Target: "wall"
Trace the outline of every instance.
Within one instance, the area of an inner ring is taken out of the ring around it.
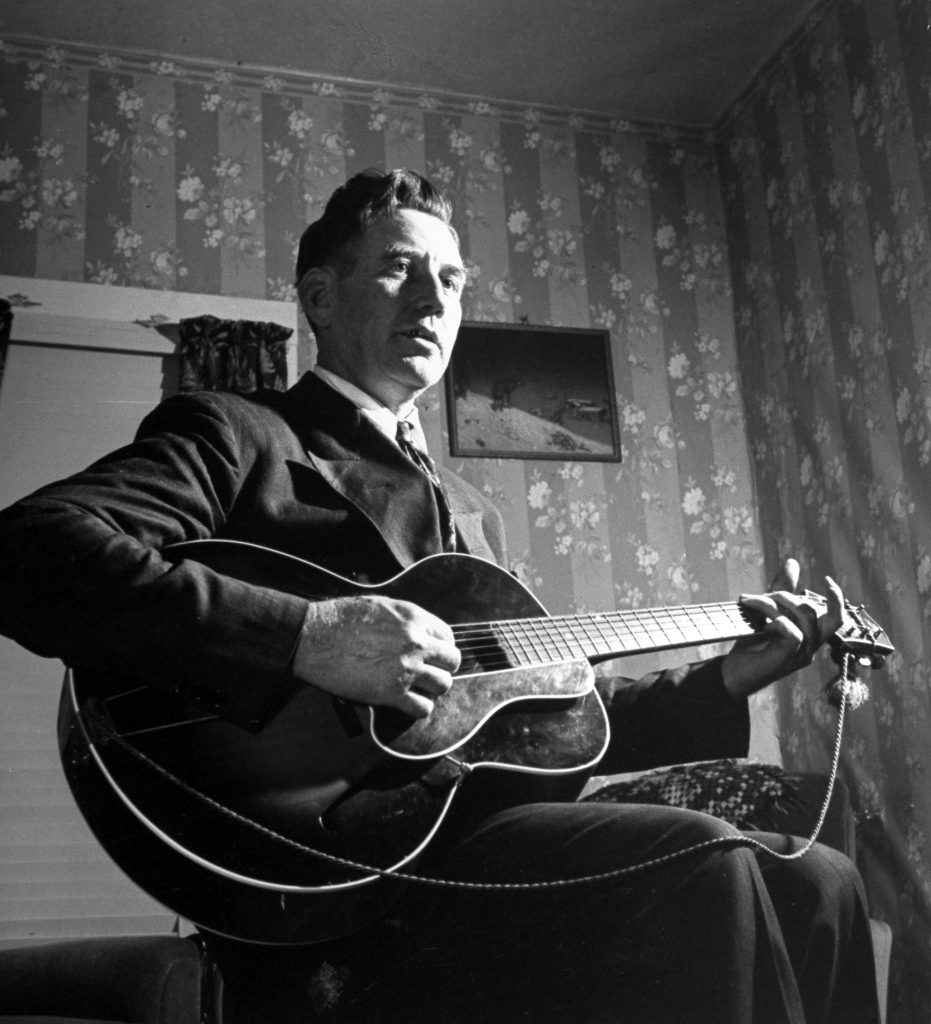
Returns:
[[[722,126],[719,155],[733,277],[739,359],[767,561],[788,550],[800,553],[814,580],[829,572],[888,629],[898,650],[884,672],[867,677],[873,699],[850,716],[841,769],[856,801],[860,866],[866,878],[874,914],[891,922],[895,937],[889,1021],[923,1023],[931,1012],[931,712],[927,655],[931,614],[931,431],[931,264],[928,203],[931,198],[931,5],[917,0],[849,0],[835,5],[780,57]],[[783,686],[779,705],[783,754],[788,766],[827,769],[834,739],[834,717],[817,694]]]
[[[322,81],[309,75],[286,77],[172,60],[8,41],[0,53],[0,272],[15,279],[15,291],[36,302],[45,280],[73,282],[95,295],[151,289],[153,310],[162,311],[165,291],[292,301],[291,273],[298,234],[336,185],[367,165],[412,166],[431,175],[451,193],[471,278],[465,316],[476,320],[607,327],[610,332],[624,455],[622,464],[449,458],[443,397],[438,388],[423,403],[431,449],[495,499],[507,519],[513,565],[553,613],[719,600],[761,587],[761,561],[740,398],[721,202],[712,148],[706,141],[565,113],[500,107]],[[30,719],[30,737],[52,764],[55,683],[38,699]],[[756,703],[755,754],[778,761],[772,702],[766,695]],[[27,934],[55,933],[69,891],[45,884],[45,922],[26,924]],[[29,900],[36,884],[14,865],[3,877],[10,898]],[[31,805],[24,832],[45,837],[48,827],[43,807]],[[3,773],[8,798],[15,803],[24,767],[17,761]],[[22,692],[10,662],[0,672],[2,686]],[[632,659],[627,673],[651,667],[651,659]],[[67,843],[87,845],[74,824]]]
[[[624,448],[623,464],[472,459],[454,466],[497,500],[508,520],[513,565],[554,612],[720,599],[760,585],[760,561],[738,382],[722,211],[713,153],[707,142],[583,116],[384,91],[304,76],[286,77],[179,61],[7,42],[0,64],[6,142],[0,164],[0,269],[8,274],[268,298],[293,297],[290,281],[297,236],[345,175],[371,165],[413,165],[442,183],[458,204],[457,222],[472,275],[466,318],[610,328]],[[443,399],[437,392],[425,402],[433,451],[445,452]]]

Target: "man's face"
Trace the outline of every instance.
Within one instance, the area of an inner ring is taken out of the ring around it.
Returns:
[[[442,377],[449,362],[461,319],[461,298],[465,275],[457,243],[448,226],[430,214],[403,208],[396,217],[375,222],[359,241],[352,270],[331,278],[326,330],[320,341],[320,364],[344,377],[395,411]]]

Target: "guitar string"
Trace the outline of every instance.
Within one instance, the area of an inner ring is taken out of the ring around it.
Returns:
[[[502,646],[522,664],[553,662],[553,650],[566,659],[598,655],[609,657],[632,653],[646,647],[655,651],[658,631],[672,647],[712,642],[732,638],[731,632],[740,624],[740,634],[753,629],[739,604],[720,603],[701,605],[672,606],[667,608],[597,613],[590,616],[548,616],[459,624],[452,627],[458,646],[463,653],[476,656],[499,655],[485,666],[489,669],[510,667],[507,658],[501,651]],[[868,639],[877,639],[882,631],[862,621],[863,607],[844,602],[847,613]],[[812,601],[826,603],[820,595],[807,591],[806,596]],[[696,613],[700,613],[707,632],[699,625]],[[680,624],[683,619],[689,623],[688,631]],[[606,625],[612,629],[611,635],[606,632]],[[529,654],[529,661],[521,660]]]
[[[548,616],[543,613],[539,616],[456,624],[452,627],[455,632],[466,637],[471,633],[479,636],[499,626],[536,632],[542,630],[557,636],[596,625],[601,629],[610,624],[624,633],[649,635],[658,630],[662,632],[671,625],[678,631],[682,631],[678,620],[687,620],[692,629],[698,628],[693,624],[700,618],[710,624],[716,620],[747,625],[740,605],[723,603],[716,605],[686,605],[663,609],[593,613],[589,616]]]
[[[630,627],[610,635],[605,632],[605,620],[610,625],[611,614],[592,616],[592,622],[575,626],[584,636],[587,646],[575,638],[566,640],[564,624],[573,620],[567,617],[502,620],[496,622],[459,624],[452,627],[457,646],[463,654],[481,660],[486,671],[512,667],[507,655],[512,655],[520,665],[533,664],[542,661],[552,662],[554,653],[566,659],[584,658],[592,654],[616,656],[643,648],[642,640],[655,650],[658,629],[671,644],[689,644],[719,640],[724,629],[722,623],[717,624],[714,635],[709,637],[696,625],[692,625],[692,633],[687,633],[675,622],[676,616],[670,616],[676,631],[675,635],[665,626],[644,627],[639,634]],[[732,625],[735,621],[732,612],[725,616],[726,625]],[[715,624],[712,616],[708,614],[708,626]],[[543,645],[538,647],[537,640],[543,640]],[[693,617],[690,608],[686,615]]]
[[[483,891],[534,891],[566,888],[579,885],[600,883],[658,867],[689,855],[724,846],[747,846],[782,861],[795,861],[808,853],[815,843],[823,825],[833,793],[838,771],[843,731],[851,685],[848,669],[854,657],[845,651],[841,665],[838,714],[832,761],[828,784],[818,818],[811,834],[801,847],[789,854],[776,851],[760,840],[738,831],[684,847],[647,860],[601,872],[561,879],[529,882],[471,882],[459,879],[446,879],[375,867],[307,846],[233,810],[173,774],[120,736],[100,714],[87,709],[82,712],[94,726],[123,749],[185,792],[224,815],[274,841],[342,868],[367,874],[436,887]],[[466,776],[465,771],[455,783],[458,787]]]
[[[682,633],[679,620],[687,620],[693,629],[701,631],[695,624],[699,616],[710,625],[716,621],[747,626],[747,621],[743,608],[738,602],[706,603],[646,609],[593,613],[587,616],[570,615],[525,617],[512,619],[458,624],[453,626],[453,632],[467,640],[470,633],[480,637],[500,626],[518,630],[543,631],[549,636],[559,637],[576,629],[587,629],[594,624],[602,631],[605,624],[613,625],[625,634],[649,636],[657,630],[664,631],[669,624]],[[863,612],[862,606],[854,606],[847,600],[845,610],[857,623]],[[826,604],[826,598],[807,590],[804,595],[811,603]]]
[[[694,609],[685,609],[686,615],[666,615],[667,622],[661,622],[655,617],[652,625],[632,625],[619,617],[616,626],[610,614],[593,615],[589,621],[580,621],[575,617],[542,617],[459,624],[452,627],[454,634],[465,644],[486,640],[488,636],[504,630],[549,640],[582,635],[590,642],[593,638],[593,631],[597,629],[600,639],[641,638],[652,641],[658,632],[671,639],[693,642],[704,638],[702,627],[697,624]],[[722,609],[716,613],[708,612],[704,605],[701,610],[706,627],[716,627],[717,633],[726,625],[733,627],[739,622],[742,627],[747,627],[744,617]],[[687,619],[688,633],[680,623],[679,619]],[[610,625],[614,631],[609,637],[605,630]],[[624,613],[625,619],[631,613]]]

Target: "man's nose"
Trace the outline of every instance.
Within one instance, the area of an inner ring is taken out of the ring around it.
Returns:
[[[448,297],[440,277],[431,271],[426,271],[418,275],[414,283],[415,293],[415,301],[419,312],[428,312],[432,315],[440,315],[445,311]]]

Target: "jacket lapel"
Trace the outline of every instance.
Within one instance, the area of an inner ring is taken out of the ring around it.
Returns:
[[[300,439],[313,466],[333,489],[362,512],[374,525],[402,568],[443,550],[433,503],[432,484],[356,407],[311,373],[307,373],[286,394],[284,414]]]

